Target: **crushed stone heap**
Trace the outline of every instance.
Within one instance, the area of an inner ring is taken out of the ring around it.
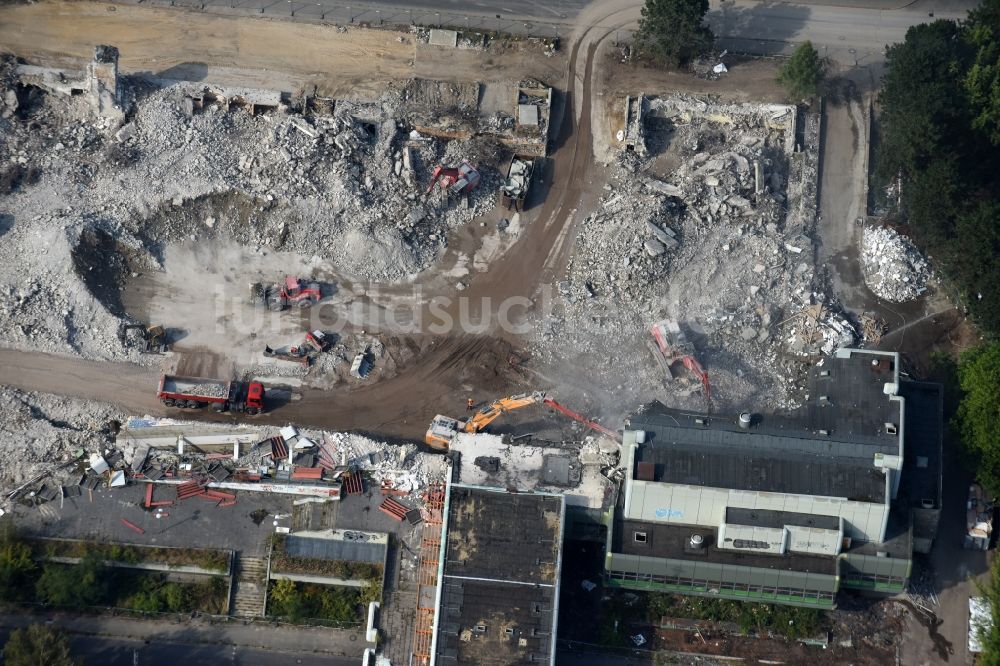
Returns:
[[[927,261],[910,241],[894,230],[882,227],[865,227],[862,244],[862,261],[865,281],[869,288],[880,298],[893,302],[901,302],[915,299],[925,291],[930,272]]]

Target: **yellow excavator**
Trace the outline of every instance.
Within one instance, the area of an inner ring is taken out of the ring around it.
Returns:
[[[619,434],[561,405],[543,392],[531,392],[500,398],[482,408],[467,421],[463,421],[442,415],[436,415],[425,435],[425,443],[436,449],[447,449],[456,435],[461,432],[468,433],[479,433],[500,416],[514,410],[534,404],[544,404],[596,431],[600,432],[616,440],[620,440]]]

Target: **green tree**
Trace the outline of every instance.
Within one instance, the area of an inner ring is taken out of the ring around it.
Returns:
[[[777,81],[783,85],[790,96],[796,99],[803,99],[812,97],[817,94],[825,72],[825,64],[810,41],[806,41],[795,49],[791,57],[782,68]]]
[[[640,54],[647,56],[659,64],[674,67],[687,64],[695,57],[711,49],[714,39],[711,31],[703,22],[709,7],[709,0],[645,0],[635,39],[635,44]]]
[[[994,145],[1000,145],[1000,0],[985,0],[979,7],[971,12],[967,23],[966,42],[975,53],[973,64],[966,74],[964,82],[965,89],[974,114],[973,126],[986,134]]]
[[[992,566],[987,581],[973,581],[980,595],[986,598],[990,609],[991,622],[986,632],[980,628],[979,637],[983,650],[975,662],[982,666],[1000,666],[1000,559],[995,559]]]
[[[977,462],[977,478],[990,495],[1000,497],[1000,440],[997,436],[1000,430],[1000,342],[994,342],[965,352],[961,357],[959,364],[959,379],[963,395],[957,414],[958,430],[962,438],[963,445]]]
[[[892,182],[899,174],[906,178],[923,170],[930,159],[957,151],[963,143],[964,129],[968,127],[967,108],[962,99],[961,87],[955,73],[962,69],[959,25],[950,21],[937,21],[912,27],[907,31],[905,41],[888,47],[886,53],[887,70],[879,97],[881,109],[880,122],[882,133],[878,146],[877,165],[879,178],[882,183]]]
[[[933,258],[936,271],[950,284],[958,288],[974,320],[989,337],[1000,336],[1000,149],[1000,17],[1000,0],[985,0],[966,22],[938,21],[909,28],[905,41],[887,48],[887,69],[879,99],[880,110],[876,154],[876,186],[901,185],[899,215],[909,224],[915,243]]]
[[[72,566],[46,563],[36,584],[36,595],[42,600],[53,605],[78,607],[102,603],[106,598],[108,590],[106,569],[98,555],[91,553],[84,556],[78,565]]]
[[[26,628],[14,629],[2,651],[2,662],[7,666],[78,666],[83,662],[71,656],[67,638],[61,631],[44,625],[31,625]]]
[[[293,621],[299,621],[304,615],[304,606],[302,597],[294,581],[286,579],[281,579],[273,582],[268,599],[269,614],[283,617],[287,617]]]
[[[18,538],[12,530],[6,528],[0,536],[0,601],[22,601],[31,588],[32,577],[36,569],[30,546]]]

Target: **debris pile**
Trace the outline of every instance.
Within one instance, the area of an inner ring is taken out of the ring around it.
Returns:
[[[104,451],[113,436],[115,425],[122,417],[118,410],[107,405],[41,394],[27,393],[12,388],[0,386],[0,437],[4,442],[0,454],[0,508],[9,509],[10,492],[35,479],[34,490],[43,486],[59,494],[61,485],[76,485],[76,470],[79,460],[85,459],[87,452]]]
[[[926,283],[930,276],[930,270],[926,260],[907,238],[903,237],[895,230],[883,227],[866,227],[863,234],[862,247],[862,260],[865,282],[875,295],[885,300],[893,302],[901,302],[918,298],[926,289]]]
[[[27,350],[78,354],[90,358],[155,362],[116,338],[119,323],[126,318],[120,295],[126,283],[140,273],[162,269],[167,248],[224,237],[258,251],[279,250],[318,258],[350,277],[386,281],[404,280],[429,267],[446,243],[447,232],[494,209],[507,149],[487,137],[447,140],[411,132],[401,86],[390,88],[375,102],[290,103],[277,92],[223,89],[202,84],[116,76],[116,89],[128,116],[97,114],[87,95],[72,95],[60,85],[60,72],[20,66],[7,59],[0,64],[0,163],[11,166],[0,169],[0,296],[0,344]],[[471,162],[483,177],[478,188],[460,197],[437,188],[424,192],[435,165]]]
[[[662,378],[654,361],[643,349],[624,346],[632,339],[645,346],[650,323],[664,319],[680,321],[720,396],[748,396],[768,407],[793,407],[795,391],[803,384],[793,356],[827,353],[854,340],[854,329],[818,288],[813,253],[818,125],[806,116],[805,142],[793,153],[796,113],[793,107],[726,104],[680,97],[649,101],[644,117],[647,156],[625,149],[612,167],[612,179],[596,211],[581,221],[566,281],[559,283],[553,315],[542,328],[539,355],[553,356],[552,340],[568,353],[592,355],[595,365],[647,384]],[[671,167],[659,171],[659,158],[665,154]]]

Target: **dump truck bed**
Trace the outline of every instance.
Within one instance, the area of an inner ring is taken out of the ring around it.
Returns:
[[[160,393],[183,395],[211,400],[224,400],[230,398],[231,382],[213,379],[164,375],[161,381]]]

